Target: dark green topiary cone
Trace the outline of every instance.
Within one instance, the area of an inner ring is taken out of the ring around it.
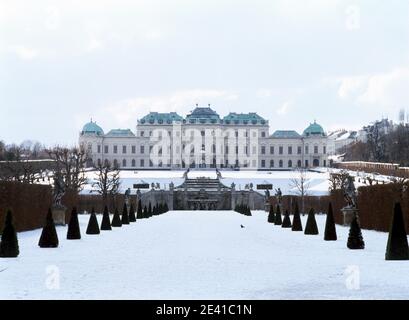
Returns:
[[[385,257],[386,260],[409,260],[409,250],[406,230],[403,217],[402,210],[400,203],[395,203],[394,210],[390,227]]]
[[[326,222],[324,234],[324,240],[327,241],[336,241],[337,239],[336,228],[334,219],[332,205],[330,201],[328,211],[327,213]]]
[[[106,231],[112,230],[109,214],[108,208],[106,205],[104,208],[103,216],[101,224],[101,230]]]
[[[51,209],[49,209],[48,212],[46,219],[46,223],[44,227],[43,228],[42,233],[39,240],[39,247],[44,248],[54,248],[58,247],[59,243],[58,237],[55,226],[53,218]]]
[[[72,210],[70,219],[68,227],[67,235],[67,239],[70,240],[76,240],[81,239],[80,227],[79,226],[78,216],[77,211],[75,206]]]
[[[121,219],[122,224],[126,224],[126,225],[130,224],[129,219],[128,211],[126,203],[124,203],[122,214],[122,221]]]
[[[111,225],[113,227],[122,227],[122,224],[120,216],[117,208],[115,208],[115,210]]]
[[[132,202],[129,210],[129,221],[132,222],[136,222],[135,210],[133,205]]]
[[[277,205],[277,206],[274,222],[275,225],[282,225],[282,221],[281,210],[279,205]]]
[[[292,226],[288,210],[285,211],[284,219],[282,224],[282,228],[291,228]]]
[[[307,220],[304,234],[307,235],[317,235],[319,234],[317,225],[315,217],[314,209],[312,208],[311,208],[308,214],[308,216]]]
[[[355,215],[352,221],[350,226],[349,235],[348,239],[347,246],[350,249],[363,249],[365,248],[365,244],[362,236],[361,229],[358,222],[357,216]]]
[[[303,231],[302,223],[301,221],[299,209],[297,201],[295,204],[293,220],[292,225],[292,231]]]
[[[138,219],[142,219],[143,217],[143,209],[142,204],[140,199],[138,202],[137,213],[137,214],[136,218]]]
[[[17,234],[15,228],[13,224],[12,214],[11,210],[8,210],[6,215],[5,224],[2,233],[0,247],[0,257],[5,258],[16,258],[19,254],[19,248]]]
[[[92,208],[92,209],[89,221],[86,232],[86,234],[93,235],[101,234],[100,233],[100,231],[97,219],[94,208]]]
[[[270,207],[268,217],[268,223],[274,223],[275,217],[274,209],[273,205],[270,205]]]

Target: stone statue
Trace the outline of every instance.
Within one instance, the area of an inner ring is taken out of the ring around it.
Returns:
[[[277,198],[278,203],[281,204],[282,202],[282,192],[280,188],[277,188],[276,191],[275,195]]]
[[[270,196],[270,193],[269,189],[266,189],[265,192],[265,196],[267,200]]]
[[[170,190],[173,190],[174,188],[174,183],[172,182],[170,182],[169,187]]]
[[[216,174],[218,179],[222,179],[222,176],[220,171],[216,168]]]
[[[351,176],[349,176],[344,183],[343,189],[344,191],[344,198],[346,201],[348,205],[347,206],[351,208],[357,208],[357,200],[356,189],[354,185],[354,178]]]
[[[151,188],[154,189],[155,189],[155,183],[152,182],[151,184]]]
[[[232,182],[231,187],[232,190],[235,190],[235,186],[236,186],[234,182]]]
[[[156,183],[156,188],[159,189],[160,189],[160,184],[158,183]]]
[[[62,203],[61,202],[66,190],[66,188],[63,177],[61,172],[57,171],[56,171],[54,176],[54,180],[53,199],[53,205],[57,207],[62,207]]]
[[[249,186],[250,190],[252,191],[254,186],[253,183],[250,183]]]
[[[186,180],[188,177],[188,173],[190,172],[190,168],[189,168],[184,172],[183,176],[183,180],[184,178]]]

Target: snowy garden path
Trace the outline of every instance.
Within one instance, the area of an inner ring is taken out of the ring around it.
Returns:
[[[162,215],[104,232],[98,236],[89,236],[85,234],[88,216],[79,216],[83,239],[71,241],[65,239],[66,227],[57,227],[61,246],[56,249],[40,249],[37,244],[41,230],[19,233],[20,255],[17,259],[0,259],[0,299],[229,299],[334,299],[409,298],[409,262],[384,261],[384,254],[388,234],[363,230],[366,250],[353,251],[346,248],[348,229],[337,226],[338,242],[323,242],[324,216],[317,216],[320,236],[309,236],[266,223],[267,214],[261,211],[253,212],[253,217],[247,217],[231,211],[200,212],[178,211]],[[46,271],[51,272],[59,271],[59,289],[49,289],[51,276]],[[359,289],[353,290],[346,288],[349,282],[359,276]],[[302,217],[304,226],[306,217]]]

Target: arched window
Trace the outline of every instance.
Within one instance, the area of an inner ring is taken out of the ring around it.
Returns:
[[[270,168],[274,168],[274,160],[270,160]]]
[[[313,161],[313,165],[314,167],[318,167],[319,165],[319,160],[318,159],[314,159]]]
[[[292,166],[292,160],[289,160],[288,163],[288,167],[291,168]]]
[[[122,166],[125,167],[127,166],[127,162],[126,159],[123,159],[122,162]]]
[[[136,162],[135,159],[132,159],[132,167],[135,167],[136,166]]]
[[[297,168],[298,166],[299,168],[303,165],[302,164],[301,160],[298,160],[297,164]]]
[[[279,167],[282,168],[283,166],[283,160],[279,160]]]
[[[114,163],[113,161],[114,167],[118,167],[118,163],[117,159],[114,159]]]

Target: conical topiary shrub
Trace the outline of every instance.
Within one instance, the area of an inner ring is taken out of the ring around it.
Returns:
[[[251,210],[249,206],[246,206],[246,210],[245,215],[248,216],[252,216]]]
[[[274,209],[273,205],[270,204],[269,212],[268,217],[268,223],[274,223],[275,217]]]
[[[277,206],[274,222],[275,225],[282,225],[282,221],[281,210],[279,205],[277,205]]]
[[[282,228],[291,228],[292,226],[288,210],[286,210],[285,213],[282,225]]]
[[[303,231],[302,223],[301,221],[299,209],[297,201],[295,204],[293,220],[292,225],[292,231]]]
[[[13,224],[12,214],[11,210],[8,210],[6,215],[5,224],[2,233],[0,247],[0,257],[5,258],[16,258],[19,254],[19,248],[16,230]]]
[[[103,216],[101,224],[101,230],[107,231],[112,230],[109,214],[108,208],[106,205],[104,208]]]
[[[365,244],[362,236],[361,229],[359,225],[357,216],[355,215],[352,221],[350,226],[349,235],[348,239],[347,246],[350,249],[363,249],[365,248]]]
[[[111,225],[113,227],[122,227],[122,224],[120,216],[117,208],[115,208],[115,210]]]
[[[129,210],[129,222],[136,222],[135,210],[133,205],[132,202]]]
[[[326,222],[324,234],[324,240],[327,241],[336,241],[337,239],[336,228],[334,219],[332,205],[330,201],[329,205],[326,220]]]
[[[124,203],[122,214],[122,218],[121,223],[126,225],[130,224],[129,219],[128,211],[126,203]]]
[[[143,218],[148,218],[148,210],[147,206],[144,206],[143,213]]]
[[[86,232],[86,234],[93,235],[101,234],[100,233],[100,231],[97,219],[94,208],[92,208],[92,209]]]
[[[59,243],[58,237],[55,226],[53,218],[51,209],[49,209],[48,212],[46,219],[46,223],[44,227],[43,228],[42,233],[39,240],[39,247],[44,248],[54,248],[58,247]]]
[[[147,210],[148,217],[152,217],[152,207],[151,202],[149,202],[148,211]]]
[[[155,206],[157,205],[154,205],[152,211],[153,209],[153,215],[159,215],[159,206],[161,205]]]
[[[317,235],[319,234],[317,225],[315,217],[314,209],[312,208],[311,208],[308,214],[308,216],[307,220],[304,234],[307,235]]]
[[[70,240],[76,240],[81,239],[80,227],[79,226],[78,216],[77,211],[75,206],[72,210],[70,219],[68,227],[67,235],[67,239]]]
[[[385,257],[386,260],[409,260],[409,250],[407,236],[401,207],[401,203],[395,203],[394,210],[390,227]]]
[[[140,199],[138,202],[137,213],[137,214],[136,218],[138,219],[142,219],[143,217],[143,209],[142,204]]]
[[[167,202],[165,202],[164,207],[163,213],[165,213],[169,211],[169,208]]]

